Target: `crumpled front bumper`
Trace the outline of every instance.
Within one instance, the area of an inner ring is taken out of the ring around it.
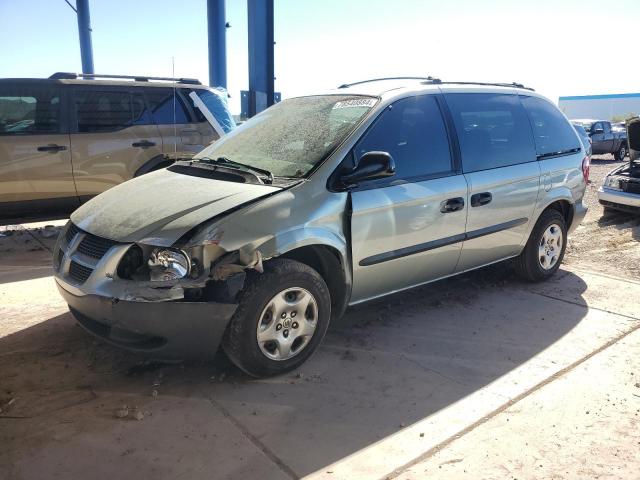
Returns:
[[[119,300],[97,295],[75,295],[68,291],[56,278],[56,283],[60,292],[78,323],[90,333],[113,345],[157,359],[210,359],[215,355],[229,321],[237,308],[236,304],[176,301],[152,302],[142,302]]]

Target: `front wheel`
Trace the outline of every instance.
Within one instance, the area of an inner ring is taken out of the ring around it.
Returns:
[[[548,210],[541,215],[532,231],[525,247],[515,263],[517,273],[523,278],[530,281],[540,281],[551,277],[559,268],[565,253],[567,233],[566,221],[561,213],[556,210]]]
[[[230,322],[222,344],[225,353],[237,366],[250,375],[257,377],[263,377],[285,373],[298,367],[308,359],[318,346],[326,332],[331,314],[331,301],[329,291],[322,277],[312,268],[302,263],[287,259],[275,259],[265,264],[264,274],[257,274],[247,279],[247,284],[240,297],[238,307]]]
[[[618,150],[615,154],[615,159],[618,161],[623,161],[627,154],[627,148],[625,142],[623,142],[620,146]]]

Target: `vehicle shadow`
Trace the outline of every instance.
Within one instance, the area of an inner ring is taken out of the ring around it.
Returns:
[[[588,312],[582,296],[587,284],[571,272],[561,271],[559,282],[570,284],[577,297],[572,302],[558,301],[529,291],[527,285],[516,279],[507,263],[498,265],[400,293],[350,309],[342,319],[332,326],[318,352],[295,373],[268,379],[251,379],[234,367],[221,353],[215,363],[170,365],[144,361],[141,357],[120,351],[91,338],[65,313],[0,339],[0,380],[5,398],[29,398],[27,393],[35,391],[70,391],[96,406],[74,416],[75,428],[105,444],[122,434],[120,419],[114,417],[114,397],[132,396],[159,416],[175,416],[176,411],[155,409],[151,392],[157,389],[158,398],[176,397],[207,400],[208,408],[218,409],[268,455],[279,459],[300,477],[347,456],[445,408],[488,385],[547,349],[579,324]],[[75,407],[55,401],[38,413],[37,430],[46,422],[55,423],[60,411]],[[74,443],[75,456],[91,455],[96,442]],[[28,432],[42,445],[53,442],[46,429]],[[102,461],[121,461],[115,450],[100,450]],[[174,441],[171,454],[180,459],[184,452],[179,438]],[[160,423],[153,435],[172,437],[173,431]],[[16,444],[16,431],[25,436],[25,428],[5,430]],[[206,449],[197,455],[212,456],[227,454]],[[136,429],[128,428],[127,435],[136,437]],[[67,470],[75,460],[65,459]],[[87,398],[87,388],[94,394]]]

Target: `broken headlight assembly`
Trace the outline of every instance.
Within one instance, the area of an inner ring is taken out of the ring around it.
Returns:
[[[191,260],[188,254],[182,250],[167,248],[156,248],[151,253],[147,262],[149,267],[151,281],[165,281],[181,279],[188,276],[191,271]]]
[[[612,175],[611,176],[607,176],[604,181],[604,186],[608,188],[617,190],[621,190],[620,185],[620,178],[616,176]]]

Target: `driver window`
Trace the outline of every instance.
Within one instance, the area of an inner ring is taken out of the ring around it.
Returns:
[[[452,161],[446,128],[436,98],[432,95],[424,95],[400,100],[385,109],[355,147],[355,155],[357,162],[366,153],[372,151],[387,151],[394,159],[396,166],[396,175],[390,178],[373,181],[378,183],[391,184],[395,182],[429,176],[445,176],[452,171]]]

